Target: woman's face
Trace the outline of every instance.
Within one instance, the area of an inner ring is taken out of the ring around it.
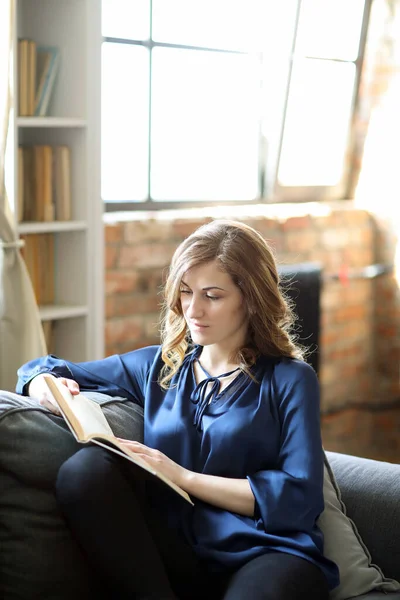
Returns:
[[[247,313],[241,290],[234,283],[230,275],[220,270],[217,260],[208,263],[193,267],[184,274],[181,286],[181,302],[183,313],[194,343],[203,346],[218,344],[224,351],[231,352],[242,346],[246,339],[248,324]]]

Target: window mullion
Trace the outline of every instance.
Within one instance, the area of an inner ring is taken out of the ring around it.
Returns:
[[[263,188],[266,198],[271,199],[273,196],[277,185],[279,165],[282,149],[285,126],[285,122],[288,104],[295,51],[296,41],[299,25],[300,15],[302,0],[298,0],[294,22],[293,34],[289,59],[289,66],[286,81],[284,97],[281,112],[278,118],[280,119],[280,130],[275,144],[272,132],[267,132],[266,139],[262,140],[267,148],[266,155],[265,178]]]
[[[362,23],[359,46],[357,58],[355,62],[356,72],[356,76],[353,95],[353,103],[352,112],[353,116],[357,112],[359,105],[359,92],[360,88],[362,67],[364,59],[368,27],[372,4],[372,0],[366,0],[364,6],[363,18]],[[345,169],[348,172],[344,174],[345,185],[344,183],[344,193],[345,197],[350,197],[351,193],[354,188],[354,181],[355,170],[353,167],[353,162],[350,158],[347,162]],[[348,147],[348,156],[353,157],[356,151],[356,146],[357,142],[354,130],[354,128],[352,128],[349,135],[350,137]]]

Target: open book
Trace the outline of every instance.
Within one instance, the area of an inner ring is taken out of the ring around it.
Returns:
[[[73,395],[65,385],[52,377],[44,375],[44,379],[66,422],[78,442],[83,443],[91,442],[103,447],[127,459],[162,481],[191,504],[194,504],[187,493],[167,477],[152,467],[121,443],[119,439],[115,437],[111,428],[99,405],[82,394]]]

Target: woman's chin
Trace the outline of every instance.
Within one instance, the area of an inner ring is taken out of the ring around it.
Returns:
[[[196,330],[197,331],[191,331],[191,338],[194,344],[202,345],[209,344],[209,338],[205,330],[204,332]]]

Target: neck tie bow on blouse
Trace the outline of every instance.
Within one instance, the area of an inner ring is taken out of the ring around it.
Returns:
[[[210,376],[197,359],[197,361],[200,367],[207,376],[206,378],[199,382],[190,397],[191,401],[196,405],[196,409],[193,424],[200,433],[202,430],[201,421],[207,407],[211,400],[217,396],[219,392],[221,383],[220,379],[231,375],[240,369],[240,367],[228,372],[222,374],[218,376]],[[208,384],[212,384],[208,394],[207,392],[207,388]]]

